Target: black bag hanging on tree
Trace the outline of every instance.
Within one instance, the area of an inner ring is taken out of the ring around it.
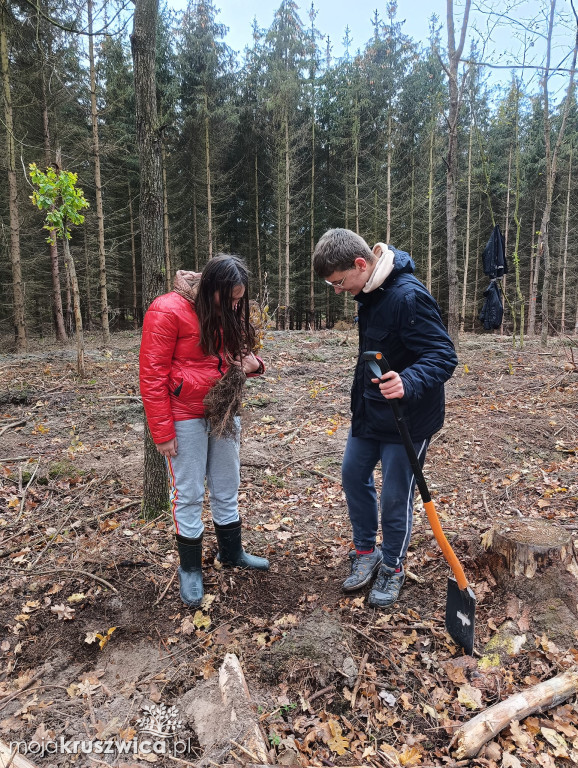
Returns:
[[[499,225],[495,225],[482,255],[484,273],[491,278],[490,284],[484,292],[484,302],[479,317],[486,330],[496,329],[501,326],[503,317],[502,288],[498,282],[508,271],[508,267],[505,252],[505,243]]]

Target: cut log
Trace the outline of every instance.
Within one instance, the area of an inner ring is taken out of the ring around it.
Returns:
[[[38,768],[35,764],[28,760],[25,756],[20,754],[16,751],[10,749],[9,745],[2,741],[0,741],[0,766],[10,766],[10,768]]]
[[[241,712],[245,713],[253,708],[251,696],[239,661],[236,655],[228,653],[225,657],[222,665],[219,670],[219,685],[223,702],[230,711],[231,722],[241,718]],[[242,745],[237,744],[244,753],[251,756],[255,762],[267,764],[269,760],[267,745],[257,722],[248,723]]]
[[[494,738],[499,732],[513,721],[519,721],[535,712],[541,712],[558,705],[578,691],[578,666],[519,693],[515,694],[482,712],[458,729],[451,742],[451,746],[456,745],[454,755],[455,759],[471,758],[477,755],[484,744]]]
[[[516,578],[523,575],[530,579],[541,569],[554,564],[560,565],[578,579],[578,565],[576,561],[571,533],[564,528],[553,523],[538,519],[497,520],[491,529],[482,536],[483,546],[492,553],[502,556],[509,573]]]

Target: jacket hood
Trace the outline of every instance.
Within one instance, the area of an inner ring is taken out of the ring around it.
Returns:
[[[390,250],[394,251],[394,261],[392,274],[395,275],[402,273],[414,273],[415,269],[415,263],[412,258],[408,253],[389,246]]]
[[[373,286],[369,285],[369,290],[363,290],[354,297],[356,301],[363,303],[372,296],[380,289],[382,290],[397,276],[403,273],[413,274],[415,267],[415,263],[409,254],[390,245],[384,246],[390,254],[393,254],[393,264],[385,279]]]
[[[191,302],[194,303],[198,289],[199,281],[200,283],[201,273],[184,270],[178,270],[175,276],[174,281],[173,290]]]

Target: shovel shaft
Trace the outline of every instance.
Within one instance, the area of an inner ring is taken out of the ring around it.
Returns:
[[[431,498],[410,434],[397,399],[390,399],[389,402],[404,446],[414,474],[418,488],[424,504],[429,523],[440,548],[453,573],[460,590],[466,590],[468,586],[468,581],[461,565],[442,529],[434,503]],[[376,378],[390,370],[387,362],[381,353],[371,352],[365,352],[364,357],[370,364],[372,371],[376,374]]]
[[[435,507],[434,502],[430,500],[424,504],[428,520],[438,544],[453,573],[460,590],[466,590],[468,586],[468,581],[461,565],[442,529]]]

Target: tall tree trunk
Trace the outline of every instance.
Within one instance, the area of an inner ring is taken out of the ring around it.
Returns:
[[[429,161],[428,201],[428,249],[427,256],[426,287],[431,294],[432,288],[432,265],[433,243],[433,223],[434,167],[434,148],[435,126],[435,120],[432,121],[430,140]]]
[[[528,305],[529,303],[528,321],[527,336],[534,336],[535,332],[535,328],[539,275],[540,255],[538,246],[536,242],[536,224],[537,202],[536,198],[534,198],[533,216],[532,220],[531,237],[530,272]]]
[[[446,181],[447,194],[446,205],[447,235],[448,310],[448,331],[457,349],[459,345],[459,290],[457,260],[457,190],[459,178],[458,155],[458,127],[460,100],[458,77],[458,69],[464,46],[471,2],[471,0],[465,0],[464,13],[459,42],[456,48],[454,25],[453,0],[447,0],[448,64],[447,72],[449,83],[447,174]]]
[[[285,279],[284,302],[288,312],[290,305],[290,214],[291,210],[290,191],[290,153],[288,115],[286,111],[284,124],[285,134],[284,148],[285,158],[285,260]]]
[[[504,246],[504,256],[507,257],[508,251],[508,241],[510,225],[510,208],[511,186],[512,161],[513,151],[512,146],[510,143],[507,180],[506,208],[505,217]],[[502,279],[502,290],[505,298],[506,294],[507,275],[504,275]],[[500,329],[500,335],[503,335],[504,331],[504,324],[503,320]]]
[[[77,348],[77,373],[79,377],[84,378],[85,374],[84,340],[82,316],[80,305],[80,294],[74,261],[71,254],[68,240],[65,235],[63,238],[63,247],[66,267],[69,275],[72,290],[75,325],[75,332]]]
[[[135,233],[131,187],[129,180],[128,185],[129,218],[131,245],[132,286],[133,321],[133,326],[136,330],[139,324],[138,321],[138,297],[137,276],[136,253]]]
[[[567,274],[568,252],[569,232],[570,209],[572,172],[573,150],[573,146],[571,146],[570,153],[568,175],[568,183],[566,204],[565,217],[564,240],[563,256],[562,275],[561,298],[560,321],[560,331],[563,336],[565,332],[566,316],[566,294],[567,286],[566,282]]]
[[[16,159],[14,141],[13,117],[9,73],[9,63],[7,37],[7,11],[6,0],[0,0],[0,65],[2,73],[4,101],[4,116],[6,139],[6,154],[8,170],[9,215],[10,229],[10,255],[12,271],[13,310],[16,351],[22,354],[27,351],[27,343],[25,323],[25,302],[21,263],[20,240],[20,228],[18,206],[18,193],[16,171]]]
[[[470,238],[471,192],[472,160],[472,147],[473,131],[474,125],[472,120],[470,126],[469,138],[468,159],[467,190],[466,219],[465,253],[464,260],[463,286],[462,289],[462,304],[460,320],[460,332],[464,332],[465,322],[466,305],[469,260]]]
[[[309,322],[310,330],[315,330],[315,274],[313,264],[313,257],[315,245],[315,111],[313,110],[311,145],[311,183],[310,206],[310,282],[309,309]]]
[[[391,241],[391,199],[392,195],[391,186],[392,145],[391,135],[392,137],[392,121],[391,106],[388,112],[387,165],[387,194],[386,209],[387,213],[386,232],[386,241],[388,245]]]
[[[551,273],[551,267],[549,243],[549,228],[557,170],[557,161],[559,152],[564,136],[568,113],[573,100],[574,78],[578,48],[578,27],[577,29],[570,75],[570,80],[564,105],[561,123],[554,150],[551,149],[551,135],[549,105],[549,93],[548,84],[550,65],[552,34],[554,19],[556,0],[551,0],[549,25],[547,41],[546,65],[543,77],[544,129],[546,169],[546,200],[541,223],[538,243],[542,248],[544,259],[544,276],[542,294],[542,316],[541,343],[543,347],[547,346],[549,319],[549,300]]]
[[[475,330],[476,324],[478,317],[477,302],[479,283],[480,242],[481,236],[482,201],[480,197],[479,202],[478,214],[477,231],[476,253],[477,255],[476,262],[473,303],[472,322],[472,330]]]
[[[516,184],[515,191],[515,201],[513,217],[516,229],[516,237],[514,250],[512,256],[512,261],[514,266],[516,297],[519,308],[519,317],[520,349],[524,345],[525,313],[524,296],[521,288],[519,248],[521,232],[521,220],[519,216],[520,194],[521,185],[520,162],[519,121],[519,104],[520,88],[517,82],[516,84],[515,114],[513,150],[514,155]],[[513,340],[515,343],[517,313],[516,313],[515,302],[512,310],[513,322]]]
[[[194,235],[193,239],[194,255],[194,263],[195,271],[199,271],[199,254],[198,231],[197,206],[197,196],[196,183],[197,182],[193,181],[193,225]]]
[[[283,252],[282,237],[282,180],[281,155],[278,159],[277,178],[277,229],[278,251],[278,301],[277,324],[278,329],[285,330],[285,321],[287,306],[284,304],[282,286],[282,268],[283,260],[282,256]]]
[[[67,341],[67,336],[64,322],[57,243],[56,235],[53,231],[49,245],[50,253],[52,292],[53,322],[55,331],[58,341],[63,342]],[[41,63],[42,108],[43,130],[45,161],[47,169],[51,163],[50,134],[44,63]]]
[[[205,113],[205,160],[206,182],[207,206],[207,223],[208,231],[207,235],[208,243],[208,257],[210,260],[213,256],[213,230],[212,207],[211,167],[210,160],[210,140],[208,100],[208,95],[206,90],[204,95]]]
[[[65,274],[66,278],[65,295],[66,300],[65,323],[65,327],[67,331],[67,336],[72,336],[74,329],[74,321],[73,323],[74,316],[72,304],[72,294],[69,273],[65,262]]]
[[[261,258],[260,235],[259,197],[258,163],[258,156],[256,151],[255,153],[254,163],[255,181],[255,221],[256,243],[256,249],[257,269],[259,292],[258,294],[262,304],[264,299],[262,267]]]
[[[162,177],[163,199],[163,235],[164,253],[166,276],[166,289],[168,293],[172,289],[173,279],[170,252],[169,223],[167,185],[166,162],[166,157],[165,144],[163,135],[161,144]]]
[[[415,209],[415,162],[413,153],[412,151],[411,166],[411,176],[410,199],[410,230],[409,249],[409,253],[413,258],[414,223]]]
[[[107,281],[105,245],[104,218],[102,198],[102,189],[99,142],[97,102],[96,97],[96,81],[93,38],[92,31],[92,18],[93,0],[88,0],[88,5],[89,49],[91,113],[95,187],[96,211],[98,234],[99,274],[100,312],[102,332],[102,340],[104,345],[110,345],[110,338],[108,314]]]
[[[344,222],[344,227],[349,230],[349,175],[350,169],[348,164],[346,164],[345,171],[345,180],[344,184],[345,188],[345,199]]]
[[[83,238],[85,262],[85,280],[86,302],[86,328],[89,332],[92,328],[92,316],[91,301],[92,293],[90,277],[90,260],[88,240],[88,229],[85,217],[83,228]]]
[[[136,132],[140,166],[140,214],[143,311],[147,309],[152,300],[164,290],[163,224],[161,150],[161,139],[157,113],[155,73],[155,52],[158,0],[138,0],[135,6],[131,44],[134,68]],[[165,461],[155,448],[145,421],[144,489],[142,510],[145,517],[154,516],[168,508],[168,490]]]
[[[356,115],[354,121],[354,192],[355,214],[355,232],[359,235],[359,162],[360,140],[360,125],[358,111],[357,96],[356,98]]]

